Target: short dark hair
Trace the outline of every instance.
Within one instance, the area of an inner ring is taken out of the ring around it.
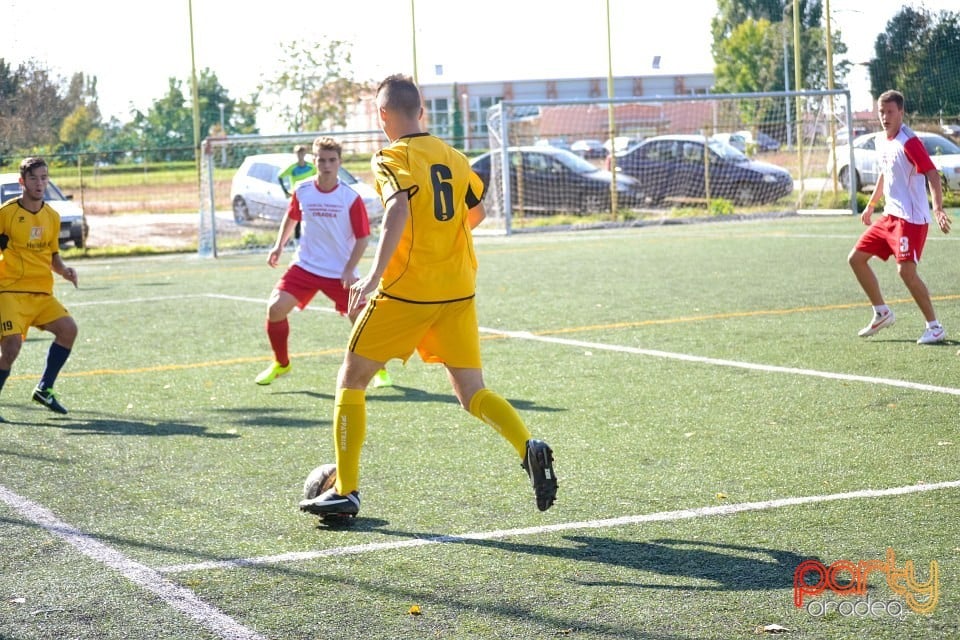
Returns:
[[[315,157],[321,150],[334,151],[337,153],[338,157],[342,157],[342,147],[339,141],[332,137],[328,136],[320,136],[313,141],[312,148]]]
[[[880,95],[877,100],[878,104],[892,102],[896,103],[899,110],[903,110],[904,106],[904,97],[902,93],[896,90],[887,90]]]
[[[379,85],[377,89],[377,95],[384,94],[383,108],[398,112],[410,117],[418,118],[422,108],[420,90],[410,77],[402,74],[394,74],[385,78]]]
[[[21,178],[25,178],[27,174],[40,167],[47,167],[46,161],[41,157],[27,157],[20,163],[19,172]]]

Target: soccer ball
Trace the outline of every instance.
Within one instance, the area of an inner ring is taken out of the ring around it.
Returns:
[[[308,500],[312,499],[326,491],[334,487],[336,480],[336,465],[328,463],[317,467],[308,475],[304,483],[304,498]]]

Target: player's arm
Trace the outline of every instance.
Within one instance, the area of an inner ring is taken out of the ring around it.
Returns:
[[[349,288],[358,279],[355,275],[359,264],[369,244],[370,228],[368,214],[363,200],[358,195],[353,202],[349,210],[350,221],[355,243],[342,272],[341,281],[343,288]]]
[[[475,172],[471,170],[469,176],[470,183],[467,191],[466,202],[468,209],[467,219],[471,229],[475,229],[486,217],[485,208],[481,200],[485,194],[482,180]]]
[[[283,249],[293,235],[296,225],[300,218],[299,200],[294,196],[289,205],[287,210],[282,218],[275,243],[268,255],[267,262],[269,266],[276,267],[279,262]]]
[[[292,183],[292,167],[289,167],[278,175],[277,179],[286,197],[290,198],[291,194],[286,183],[285,179],[291,179]]]
[[[935,168],[924,173],[932,199],[935,218],[939,227],[944,234],[949,233],[951,228],[951,221],[944,210],[943,201],[943,193],[942,184],[938,170]]]
[[[864,210],[861,214],[861,221],[868,226],[871,224],[871,217],[875,208],[883,194],[884,175],[881,173],[873,190],[866,206]]]
[[[914,136],[907,140],[904,146],[904,152],[908,159],[915,167],[917,171],[925,176],[932,198],[935,218],[939,227],[944,234],[949,233],[951,222],[943,208],[943,200],[942,185],[939,173],[924,145],[919,138]]]
[[[479,203],[468,211],[468,222],[471,229],[475,229],[486,217],[485,208],[482,202]]]
[[[364,254],[369,243],[369,236],[356,238],[353,249],[344,267],[341,277],[341,283],[344,288],[348,288],[354,284],[358,279],[353,275],[356,273],[357,267]]]
[[[78,285],[78,277],[75,269],[67,266],[63,261],[59,253],[52,253],[51,270],[61,276],[66,280],[72,283],[76,288]]]
[[[383,274],[401,239],[406,224],[410,214],[409,205],[409,197],[407,191],[398,191],[386,202],[381,233],[369,273],[351,286],[348,309],[348,314],[362,306],[367,296],[375,291]]]

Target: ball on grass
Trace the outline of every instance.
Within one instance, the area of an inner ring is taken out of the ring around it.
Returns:
[[[309,500],[334,487],[336,480],[336,465],[327,463],[317,467],[308,475],[304,483],[304,498]]]

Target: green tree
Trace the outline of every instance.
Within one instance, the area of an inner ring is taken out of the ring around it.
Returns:
[[[353,73],[350,67],[352,60],[349,43],[337,40],[326,43],[318,43],[312,46],[303,46],[296,43],[281,46],[287,69],[277,77],[261,84],[259,92],[279,96],[281,102],[277,105],[266,105],[270,111],[279,111],[279,116],[293,132],[316,131],[345,126],[350,105],[358,102],[369,87],[354,80]]]
[[[64,119],[59,131],[59,139],[65,150],[76,151],[81,151],[101,138],[103,134],[99,121],[99,115],[84,104],[75,108],[73,112]]]
[[[718,93],[749,93],[794,90],[795,66],[794,49],[793,0],[718,0],[718,12],[712,23],[716,86]],[[826,58],[826,28],[821,0],[803,0],[799,5],[801,89],[825,89],[828,85]],[[783,100],[767,99],[753,103],[744,102],[740,107],[739,116],[744,125],[756,128],[781,139],[785,138]],[[838,32],[831,34],[835,86],[840,86],[851,64],[841,58],[847,50]]]
[[[868,65],[874,98],[887,89],[899,89],[907,98],[907,110],[919,116],[938,117],[943,114],[960,114],[960,13],[944,11],[934,14],[927,10],[905,7],[888,22],[886,31],[878,36],[875,43],[875,57]]]
[[[187,105],[180,80],[170,77],[166,95],[155,101],[146,114],[137,110],[134,114],[134,122],[140,132],[144,148],[158,150],[149,159],[158,161],[191,159],[193,155],[193,121],[191,108]]]
[[[98,145],[104,134],[99,107],[97,102],[96,77],[88,77],[81,73],[77,73],[72,76],[64,101],[66,106],[72,110],[63,120],[59,128],[58,137],[60,144],[60,151],[81,152]]]
[[[61,80],[50,75],[48,68],[33,60],[20,64],[15,71],[0,59],[0,135],[3,139],[4,156],[14,150],[33,151],[49,150],[57,143],[60,124],[71,110],[61,95]]]

